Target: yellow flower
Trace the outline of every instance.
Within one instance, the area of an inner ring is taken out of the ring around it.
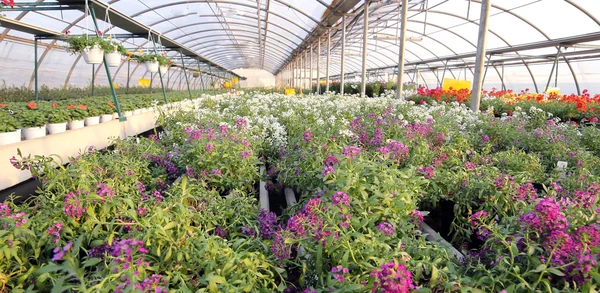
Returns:
[[[109,41],[112,40],[112,36],[109,35],[107,38]]]

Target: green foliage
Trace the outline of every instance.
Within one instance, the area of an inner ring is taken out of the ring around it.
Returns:
[[[3,132],[11,132],[16,130],[20,128],[20,126],[17,119],[6,110],[2,108],[0,108],[0,133]]]

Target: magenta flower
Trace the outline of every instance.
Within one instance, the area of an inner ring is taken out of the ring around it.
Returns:
[[[374,279],[372,292],[384,292],[407,293],[416,288],[413,284],[411,277],[412,277],[411,273],[407,271],[405,266],[402,264],[398,264],[394,262],[390,262],[390,263],[383,265],[378,269],[373,270],[370,275]]]
[[[347,146],[343,148],[343,154],[345,157],[352,158],[356,158],[359,154],[360,156],[360,150],[358,147],[354,146]]]
[[[332,197],[332,201],[334,205],[343,205],[350,206],[350,199],[347,193],[340,191],[336,192],[335,192]]]
[[[65,196],[64,203],[65,203],[64,210],[65,214],[69,216],[70,217],[79,219],[85,211],[79,199],[81,196],[81,191],[76,189],[76,193],[70,192]]]
[[[322,171],[322,176],[325,178],[331,174],[334,173],[335,169],[331,166],[325,166]]]
[[[237,119],[235,125],[236,123],[236,128],[243,130],[247,128],[248,122],[244,117],[241,117]]]
[[[60,231],[62,230],[63,224],[62,222],[59,222],[52,225],[52,226],[48,228],[48,234],[53,237],[53,243],[57,244],[60,238]]]
[[[214,145],[210,144],[208,144],[205,146],[205,150],[210,153],[215,149]]]
[[[391,236],[394,234],[395,230],[395,229],[391,223],[385,221],[378,224],[377,229],[387,236]]]
[[[219,169],[213,169],[211,173],[214,175],[221,175],[223,174],[221,170]]]
[[[242,151],[241,154],[242,159],[245,159],[251,156],[252,155],[250,151]]]
[[[55,262],[61,260],[62,260],[66,253],[70,250],[72,246],[72,242],[68,242],[64,247],[57,246],[53,251],[54,254],[51,260]]]
[[[313,140],[313,136],[311,132],[309,131],[311,130],[308,130],[304,132],[303,137],[303,138],[305,142],[309,142]]]

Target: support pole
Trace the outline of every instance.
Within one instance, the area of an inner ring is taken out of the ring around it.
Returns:
[[[106,57],[104,55],[103,59],[109,85],[113,99],[113,103],[117,112],[119,117],[119,121],[122,122],[127,121],[127,118],[122,116],[120,106],[116,92],[114,86],[111,74],[110,75],[110,70],[106,61]],[[96,34],[99,38],[99,29],[96,18],[95,12],[93,7],[89,7],[90,14],[94,23],[94,25],[96,30]]]
[[[189,83],[189,79],[187,75],[186,68],[185,70],[185,65],[183,55],[180,49],[180,55],[182,64],[182,68],[186,81],[187,85],[188,93],[190,100],[192,97],[192,96]]]
[[[211,82],[213,89],[213,93],[216,97],[216,83],[214,81],[214,77],[212,75],[212,65],[209,64],[209,71],[211,75]]]
[[[490,12],[491,4],[491,0],[482,0],[481,5],[481,11],[480,20],[478,41],[476,59],[475,66],[474,81],[472,91],[471,110],[475,112],[479,112],[481,95],[484,68],[486,55],[486,49],[488,28],[488,24]]]
[[[363,32],[363,37],[362,60],[362,67],[361,94],[362,98],[366,96],[366,91],[367,69],[367,57],[368,35],[369,8],[370,0],[365,0],[363,19],[364,17]],[[399,75],[400,77],[400,72]]]
[[[309,77],[310,75],[309,81],[310,93],[313,93],[312,87],[313,79],[313,48],[311,43],[310,48],[309,58],[310,66],[310,70]]]
[[[340,93],[343,97],[344,93],[345,81],[345,60],[346,38],[346,15],[342,15],[342,36],[341,43],[342,41],[341,57],[340,78]]]
[[[317,41],[317,81],[316,89],[317,94],[321,94],[320,87],[320,57],[321,51],[320,36]]]
[[[150,75],[151,79],[150,77],[150,84],[149,88],[151,94],[152,92],[153,78],[153,74],[151,71]]]
[[[39,97],[38,78],[38,41],[37,36],[34,40],[34,78],[35,96],[35,100],[36,102],[39,101]]]
[[[163,96],[165,105],[166,104],[168,103],[167,98],[166,91],[164,85],[162,73],[160,70],[160,63],[159,66],[159,72],[158,70]],[[158,52],[156,46],[156,42],[153,35],[151,35],[154,51],[155,54],[158,55]]]
[[[407,18],[408,8],[408,0],[402,0],[402,4],[401,23],[400,22],[401,27],[399,41],[399,52],[398,75],[396,96],[397,99],[403,99],[404,66],[404,62],[405,60],[404,56],[406,49],[405,47],[406,43]]]
[[[127,65],[127,77],[126,92],[124,93],[128,94],[129,90],[130,82],[130,65],[131,61],[129,56],[128,58]]]
[[[326,71],[326,87],[325,92],[329,92],[330,80],[330,52],[331,50],[330,45],[331,41],[330,37],[331,33],[329,28],[327,31],[327,57]]]
[[[92,73],[91,90],[91,96],[93,97],[95,94],[95,64],[92,64]]]
[[[558,51],[554,61],[553,64],[553,66],[549,75],[548,81],[545,88],[544,92],[547,93],[552,79],[553,74],[555,69],[557,69],[559,57],[560,57],[561,49],[562,48],[558,47]]]

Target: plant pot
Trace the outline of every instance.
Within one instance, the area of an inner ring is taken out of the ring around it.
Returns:
[[[16,131],[8,132],[4,132],[0,133],[0,146],[16,143],[21,141],[21,131],[19,130],[14,130]]]
[[[167,66],[159,66],[160,73],[163,75],[167,74],[169,70],[169,67]]]
[[[109,67],[116,67],[120,66],[121,62],[121,55],[119,52],[115,51],[114,52],[108,53],[105,54],[106,62]]]
[[[154,73],[158,72],[159,68],[159,64],[158,61],[153,61],[155,62],[145,62],[146,67],[148,72]]]
[[[115,112],[115,113],[112,114],[113,118],[114,119],[118,119],[119,118],[119,114]]]
[[[102,115],[101,115],[100,119],[101,123],[105,123],[113,120],[113,116],[115,115],[111,114],[104,114]]]
[[[90,126],[99,124],[100,122],[100,116],[97,116],[93,117],[86,117],[84,121],[86,126]]]
[[[133,115],[137,115],[141,114],[141,109],[137,109],[133,111]]]
[[[97,46],[92,47],[94,48],[87,48],[83,49],[81,53],[82,53],[84,59],[87,64],[100,64],[103,62],[104,52],[102,49]]]
[[[24,128],[22,129],[22,133],[25,140],[30,140],[38,138],[45,137],[46,135],[46,125],[37,127]]]
[[[200,72],[193,72],[193,77],[196,78],[200,76]]]
[[[82,128],[84,128],[85,124],[84,125],[84,120],[75,120],[67,123],[68,129],[70,130],[74,130]]]
[[[63,123],[51,123],[47,124],[47,128],[48,132],[50,135],[65,132],[67,127],[67,123],[65,122]]]
[[[125,113],[124,111],[124,116],[127,117],[132,116],[133,115],[133,111],[126,111]]]

